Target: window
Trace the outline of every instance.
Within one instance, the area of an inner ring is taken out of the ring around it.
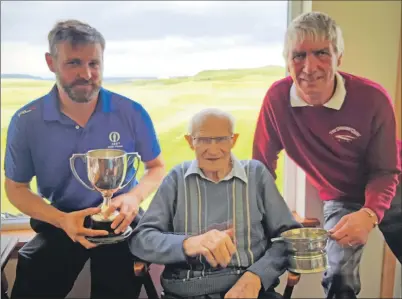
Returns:
[[[119,2],[65,2],[2,2],[2,70],[1,95],[2,137],[1,164],[3,169],[5,143],[8,124],[13,113],[24,104],[47,93],[54,83],[54,75],[48,71],[44,58],[47,47],[46,35],[57,20],[73,18],[88,22],[104,34],[106,41],[104,79],[105,87],[139,102],[149,111],[157,130],[168,169],[184,160],[193,159],[193,154],[184,141],[187,123],[192,114],[205,107],[219,107],[230,111],[237,120],[237,130],[240,134],[234,153],[240,159],[250,158],[255,124],[264,95],[271,84],[286,75],[282,53],[283,37],[286,29],[288,14],[288,3],[284,1],[229,2],[223,1]],[[3,174],[1,199],[2,211],[15,214],[19,211],[9,203],[5,194]],[[284,157],[282,153],[279,161],[277,182],[280,192],[284,191]],[[32,187],[36,190],[34,181]]]

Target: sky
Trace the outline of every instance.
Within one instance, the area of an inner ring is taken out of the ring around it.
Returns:
[[[205,69],[218,69],[259,67],[267,65],[285,65],[282,56],[283,41],[287,20],[287,1],[143,1],[42,1],[38,2],[28,1],[1,1],[1,74],[20,73],[46,77],[52,76],[46,65],[44,53],[48,51],[47,34],[57,21],[73,18],[86,22],[98,29],[106,39],[104,70],[104,77],[129,76],[141,76],[164,77],[193,75]]]

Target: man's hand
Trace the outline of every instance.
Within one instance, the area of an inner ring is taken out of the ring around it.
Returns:
[[[366,243],[368,239],[369,234],[374,227],[374,223],[376,219],[373,219],[366,211],[360,210],[359,211],[346,215],[338,222],[336,226],[329,231],[331,234],[331,238],[337,241],[341,245],[355,246],[356,245],[362,245]]]
[[[236,247],[233,243],[231,237],[233,237],[233,229],[229,229],[225,231],[221,231],[214,229],[200,235],[196,236],[186,239],[183,243],[184,252],[188,256],[193,257],[201,254],[206,258],[208,262],[212,267],[216,267],[219,265],[224,268],[228,265],[230,261],[232,256],[236,251]]]
[[[107,217],[115,211],[119,209],[119,214],[113,221],[110,227],[116,231],[113,231],[117,234],[125,231],[130,224],[131,224],[135,217],[138,213],[139,209],[139,203],[137,199],[133,195],[129,193],[125,193],[118,196],[112,199],[111,205],[108,210],[104,211],[104,216]]]
[[[93,237],[98,236],[104,236],[108,235],[108,232],[104,230],[95,230],[89,229],[84,227],[84,223],[85,217],[95,214],[100,212],[100,208],[89,208],[83,210],[64,214],[60,221],[60,228],[64,230],[69,237],[75,242],[79,242],[83,246],[88,249],[92,248],[97,246],[97,245],[88,241],[84,236],[89,236]]]
[[[261,287],[261,281],[259,276],[251,272],[246,271],[231,289],[226,293],[224,298],[258,298]]]

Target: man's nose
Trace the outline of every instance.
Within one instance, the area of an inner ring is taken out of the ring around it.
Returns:
[[[80,77],[88,81],[89,80],[91,79],[92,75],[91,68],[88,66],[83,66],[80,70],[80,74],[79,72]]]
[[[216,140],[212,140],[211,144],[209,145],[208,150],[211,153],[215,153],[219,152],[219,147]]]
[[[311,74],[315,72],[317,67],[317,58],[313,55],[311,54],[306,56],[304,66],[304,70],[307,74]]]

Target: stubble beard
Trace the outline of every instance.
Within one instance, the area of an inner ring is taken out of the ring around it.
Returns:
[[[80,82],[74,82],[71,84],[67,84],[62,80],[58,74],[56,74],[57,83],[64,91],[69,97],[71,100],[77,103],[87,103],[94,99],[100,90],[100,85],[92,84],[89,85],[92,87],[90,91],[77,92],[74,88],[75,86],[80,84]]]

